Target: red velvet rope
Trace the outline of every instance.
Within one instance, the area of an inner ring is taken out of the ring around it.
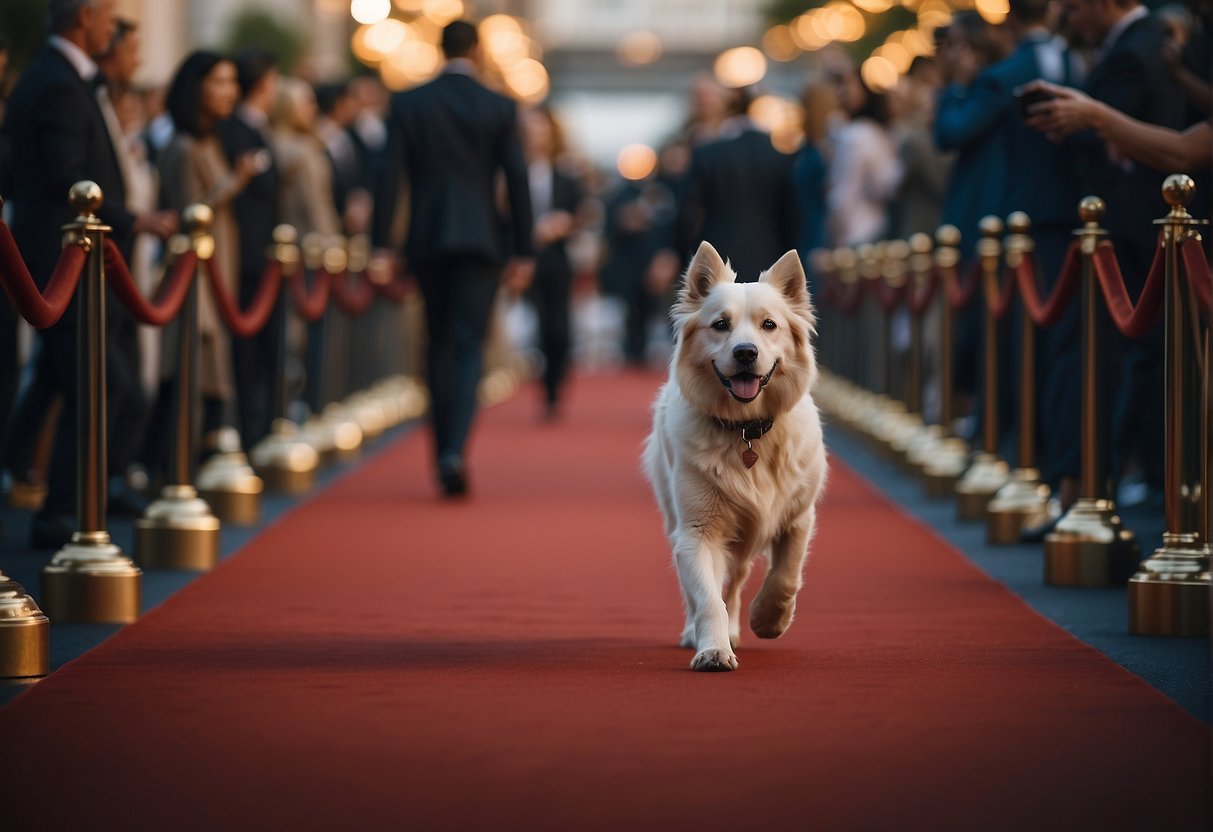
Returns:
[[[403,265],[397,261],[392,271],[392,278],[384,283],[371,282],[379,295],[383,297],[391,303],[399,305],[412,294],[415,288],[413,282],[405,276]]]
[[[1190,238],[1183,241],[1180,246],[1181,260],[1187,280],[1192,289],[1202,317],[1208,323],[1213,323],[1213,277],[1211,277],[1209,262],[1206,258],[1199,239]]]
[[[264,327],[272,313],[278,296],[282,274],[282,265],[276,259],[269,262],[247,310],[241,311],[227,289],[214,258],[205,261],[208,278],[220,312],[232,333],[238,337],[247,338],[257,333]]]
[[[849,295],[845,288],[840,289],[837,297],[839,310],[846,316],[853,316],[858,310],[861,304],[864,292],[863,280],[859,279],[849,286]]]
[[[323,315],[327,307],[330,290],[330,279],[328,273],[322,270],[316,272],[310,292],[305,285],[306,271],[302,268],[294,270],[288,281],[288,289],[293,300],[297,311],[301,318],[310,323],[319,320]]]
[[[984,293],[988,311],[997,320],[1003,320],[1010,311],[1016,288],[1016,280],[1013,274],[1006,275],[1000,290],[992,291],[988,288]]]
[[[1156,247],[1155,257],[1140,296],[1136,304],[1129,298],[1112,245],[1106,241],[1100,243],[1093,256],[1092,262],[1110,313],[1118,329],[1128,338],[1140,338],[1154,325],[1162,306],[1165,281],[1165,260],[1163,246]]]
[[[107,280],[119,299],[140,323],[163,327],[177,315],[186,297],[196,269],[197,257],[195,251],[188,251],[178,258],[162,282],[154,300],[150,302],[145,299],[132,278],[121,252],[113,241],[107,239],[105,246],[105,264]]]
[[[979,260],[974,262],[963,285],[959,281],[956,266],[937,269],[940,273],[940,279],[945,289],[950,306],[955,310],[963,309],[971,302],[981,281],[981,264]]]
[[[18,312],[35,328],[44,329],[57,323],[69,305],[82,273],[87,254],[82,246],[73,244],[64,248],[44,292],[39,290],[28,270],[8,226],[0,221],[0,281]]]
[[[926,276],[925,285],[918,289],[911,288],[907,292],[907,308],[914,317],[921,317],[929,308],[939,284],[935,270],[933,268]]]
[[[1015,274],[1019,292],[1029,315],[1037,327],[1048,327],[1057,324],[1078,287],[1082,272],[1081,243],[1075,240],[1069,247],[1055,286],[1047,301],[1042,302],[1039,293],[1034,258],[1027,256],[1022,258]]]
[[[903,295],[905,286],[895,287],[888,286],[883,279],[877,279],[872,281],[879,305],[886,314],[892,312],[900,303]]]
[[[374,285],[363,275],[356,288],[349,286],[351,276],[347,271],[331,277],[331,287],[333,298],[338,307],[347,314],[353,316],[361,315],[368,309],[376,294]]]

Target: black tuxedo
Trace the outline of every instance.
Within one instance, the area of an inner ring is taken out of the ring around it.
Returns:
[[[129,258],[134,217],[125,207],[126,194],[119,163],[92,84],[83,80],[65,56],[56,47],[45,45],[22,74],[10,100],[4,126],[11,148],[11,169],[8,175],[13,212],[12,231],[38,285],[46,286],[61,251],[62,226],[75,218],[67,199],[72,184],[90,179],[102,187],[106,199],[97,213],[113,229],[112,236]],[[59,419],[48,479],[47,513],[70,514],[75,501],[76,415],[76,315],[74,301],[58,324],[40,333],[31,397],[63,397],[65,407]],[[111,469],[128,462],[140,432],[145,408],[139,382],[134,327],[111,292],[107,299],[107,413]],[[7,445],[27,445],[44,413],[42,403],[19,401]]]
[[[1101,426],[1100,435],[1105,440],[1111,476],[1115,477],[1124,466],[1127,453],[1135,446],[1147,481],[1161,488],[1163,475],[1163,342],[1161,326],[1135,342],[1121,338],[1106,318],[1100,334],[1104,400],[1100,415],[1111,412],[1111,425]],[[1126,163],[1110,158],[1105,144],[1091,133],[1076,137],[1079,171],[1086,192],[1102,197],[1108,205],[1104,225],[1109,230],[1131,296],[1138,296],[1153,257],[1158,231],[1151,221],[1165,215],[1167,210],[1160,187],[1169,171],[1158,171],[1136,162]],[[1109,48],[1087,78],[1086,90],[1091,96],[1136,119],[1176,130],[1184,126],[1185,98],[1171,78],[1162,55],[1165,34],[1157,20],[1148,16],[1133,22]]]
[[[573,271],[566,239],[553,242],[540,249],[537,255],[534,281],[529,295],[537,313],[539,334],[539,346],[545,357],[544,380],[548,404],[555,405],[568,370],[571,345],[571,328],[570,311]],[[582,197],[580,185],[577,180],[553,168],[549,199],[551,210],[575,214]]]
[[[719,140],[696,149],[680,195],[676,234],[679,253],[687,260],[702,240],[709,241],[732,266],[739,282],[752,282],[796,244],[797,212],[792,170],[793,158],[775,149],[766,133],[750,128],[735,137]]]
[[[282,350],[283,334],[282,330],[283,310],[280,302],[273,318],[269,324],[250,338],[232,337],[232,351],[241,437],[245,446],[250,448],[269,433],[273,419],[284,414],[276,412],[276,384],[282,383],[278,371]],[[232,202],[240,237],[240,263],[239,291],[242,304],[248,304],[257,290],[266,265],[268,248],[273,243],[272,232],[279,219],[280,174],[275,162],[267,170],[253,177]],[[230,164],[246,153],[271,149],[264,133],[237,114],[219,124],[219,136]]]
[[[531,207],[527,175],[522,156],[515,102],[489,90],[469,75],[448,71],[429,83],[393,96],[389,117],[387,160],[377,193],[374,232],[377,245],[387,244],[395,211],[398,177],[407,178],[409,198],[409,231],[404,251],[409,269],[416,274],[426,305],[428,332],[427,361],[436,449],[440,464],[461,458],[476,407],[476,390],[482,370],[482,350],[502,264],[511,256],[529,256],[533,253]],[[503,174],[507,192],[508,218],[497,207],[498,176]]]

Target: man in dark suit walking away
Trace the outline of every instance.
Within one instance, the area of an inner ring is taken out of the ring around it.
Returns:
[[[219,133],[226,156],[233,165],[238,158],[248,153],[258,153],[262,169],[234,199],[233,205],[240,232],[240,261],[239,289],[241,305],[246,307],[258,289],[266,261],[266,251],[273,241],[272,232],[279,219],[279,172],[271,150],[269,116],[277,95],[278,77],[274,56],[262,50],[252,49],[238,54],[235,58],[242,99],[234,114],[219,125]],[[269,433],[273,419],[284,414],[276,412],[277,392],[273,388],[273,380],[278,380],[278,369],[282,347],[281,317],[284,311],[280,303],[273,320],[258,333],[248,338],[232,337],[232,348],[241,438],[244,448],[251,448]]]
[[[47,7],[49,39],[22,75],[11,98],[4,128],[12,149],[11,187],[13,235],[36,280],[44,287],[60,254],[62,226],[74,218],[66,197],[74,182],[89,179],[100,185],[106,198],[97,215],[113,229],[112,236],[129,256],[130,241],[136,233],[149,232],[165,238],[177,228],[176,215],[169,213],[132,214],[125,208],[126,194],[121,164],[113,146],[107,119],[117,120],[94,57],[107,49],[115,32],[114,0],[50,0]],[[32,523],[31,546],[53,549],[68,542],[74,526],[76,463],[76,311],[73,303],[58,324],[40,333],[34,374],[64,399],[50,465],[46,503]],[[139,383],[110,350],[107,356],[107,409],[111,424],[131,390],[118,388],[114,382],[129,375],[131,384]],[[117,311],[116,301],[111,295],[107,302],[111,315]],[[17,436],[10,441],[30,441],[31,437]]]
[[[739,89],[731,92],[729,118],[721,127],[719,139],[696,149],[679,200],[676,228],[678,252],[685,262],[704,239],[710,242],[730,262],[739,282],[753,282],[785,252],[795,247],[798,224],[791,157],[772,147],[771,138],[746,116],[751,99],[748,89]]]
[[[527,289],[534,271],[531,207],[526,166],[522,155],[516,103],[486,88],[474,78],[481,58],[477,29],[469,22],[456,20],[444,29],[441,44],[448,63],[436,80],[393,96],[389,118],[388,159],[376,201],[374,236],[378,247],[388,244],[394,213],[399,175],[406,177],[409,203],[409,229],[404,251],[407,269],[416,275],[425,302],[428,333],[427,366],[438,478],[446,497],[466,494],[465,446],[474,418],[484,341],[499,281],[516,293]],[[509,217],[498,211],[497,189],[499,173],[504,175]]]

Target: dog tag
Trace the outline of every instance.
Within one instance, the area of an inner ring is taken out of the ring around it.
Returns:
[[[749,469],[753,467],[759,459],[759,456],[752,448],[748,447],[741,451],[741,458],[746,468]]]

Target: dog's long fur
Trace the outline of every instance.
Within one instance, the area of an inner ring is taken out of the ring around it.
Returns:
[[[818,411],[810,395],[817,371],[811,340],[816,322],[797,252],[789,251],[754,283],[741,284],[710,243],[703,242],[691,262],[672,313],[677,338],[668,376],[654,403],[653,427],[644,449],[644,466],[663,514],[686,609],[681,645],[696,650],[691,666],[695,670],[734,670],[740,631],[740,593],[756,558],[765,554],[770,566],[763,584],[750,607],[750,628],[761,638],[778,638],[791,623],[815,516],[815,504],[823,489],[827,465]],[[748,470],[740,454],[747,447],[739,432],[723,426],[773,417],[770,431],[751,442],[759,460]],[[739,401],[724,381],[748,392],[773,367],[769,381],[750,402]]]

